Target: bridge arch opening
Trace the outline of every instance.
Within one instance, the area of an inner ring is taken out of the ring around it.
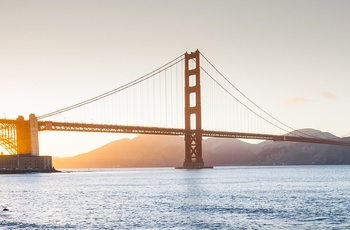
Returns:
[[[6,139],[6,141],[0,138],[0,155],[12,155],[16,154],[16,152],[14,148],[15,147],[9,147],[8,141]],[[12,144],[10,143],[10,145],[14,145]],[[7,142],[6,144],[4,143]]]
[[[8,151],[0,145],[0,155],[8,155]]]
[[[17,154],[17,140],[16,136],[17,136],[16,128],[16,124],[12,122],[7,120],[2,120],[4,121],[0,122],[0,154],[3,153],[5,154],[5,152],[12,155],[13,154]]]

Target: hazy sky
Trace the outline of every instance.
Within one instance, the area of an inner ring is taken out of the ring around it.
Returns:
[[[41,115],[100,94],[124,84],[153,70],[183,53],[199,49],[234,84],[257,104],[282,121],[295,128],[313,128],[343,136],[350,133],[349,116],[350,86],[350,1],[331,0],[327,1],[320,0],[230,1],[179,1],[55,0],[0,0],[0,83],[2,95],[0,102],[0,117],[15,118],[20,114],[26,117],[31,113]],[[52,133],[46,132],[39,135],[41,154],[58,155],[62,156],[83,153],[122,136],[118,134],[100,134]]]

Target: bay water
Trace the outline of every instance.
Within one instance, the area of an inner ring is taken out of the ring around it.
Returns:
[[[60,173],[40,173],[16,175],[0,175],[0,229],[350,229],[350,165],[338,166],[282,166],[260,167],[217,167],[213,169],[189,170],[177,170],[170,168],[121,169],[64,170]],[[5,207],[9,211],[2,211]]]

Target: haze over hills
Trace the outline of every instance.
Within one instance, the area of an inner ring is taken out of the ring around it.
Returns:
[[[217,166],[244,165],[290,165],[313,164],[350,164],[350,147],[307,143],[283,142],[264,141],[258,144],[251,144],[237,139],[217,138],[209,138],[203,140],[203,157],[206,165]],[[184,158],[185,145],[182,137],[174,136],[140,135],[132,139],[123,139],[114,141],[95,150],[72,157],[58,158],[54,158],[53,161],[55,168],[102,168],[125,167],[174,167],[182,165]],[[326,138],[337,138],[334,135],[311,129],[299,130],[315,137]],[[343,139],[350,142],[350,138]]]

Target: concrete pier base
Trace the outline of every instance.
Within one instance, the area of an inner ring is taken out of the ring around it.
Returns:
[[[204,162],[198,162],[192,161],[194,162],[184,162],[183,166],[177,167],[175,168],[178,169],[198,169],[213,168],[213,166],[206,166],[205,167]]]

